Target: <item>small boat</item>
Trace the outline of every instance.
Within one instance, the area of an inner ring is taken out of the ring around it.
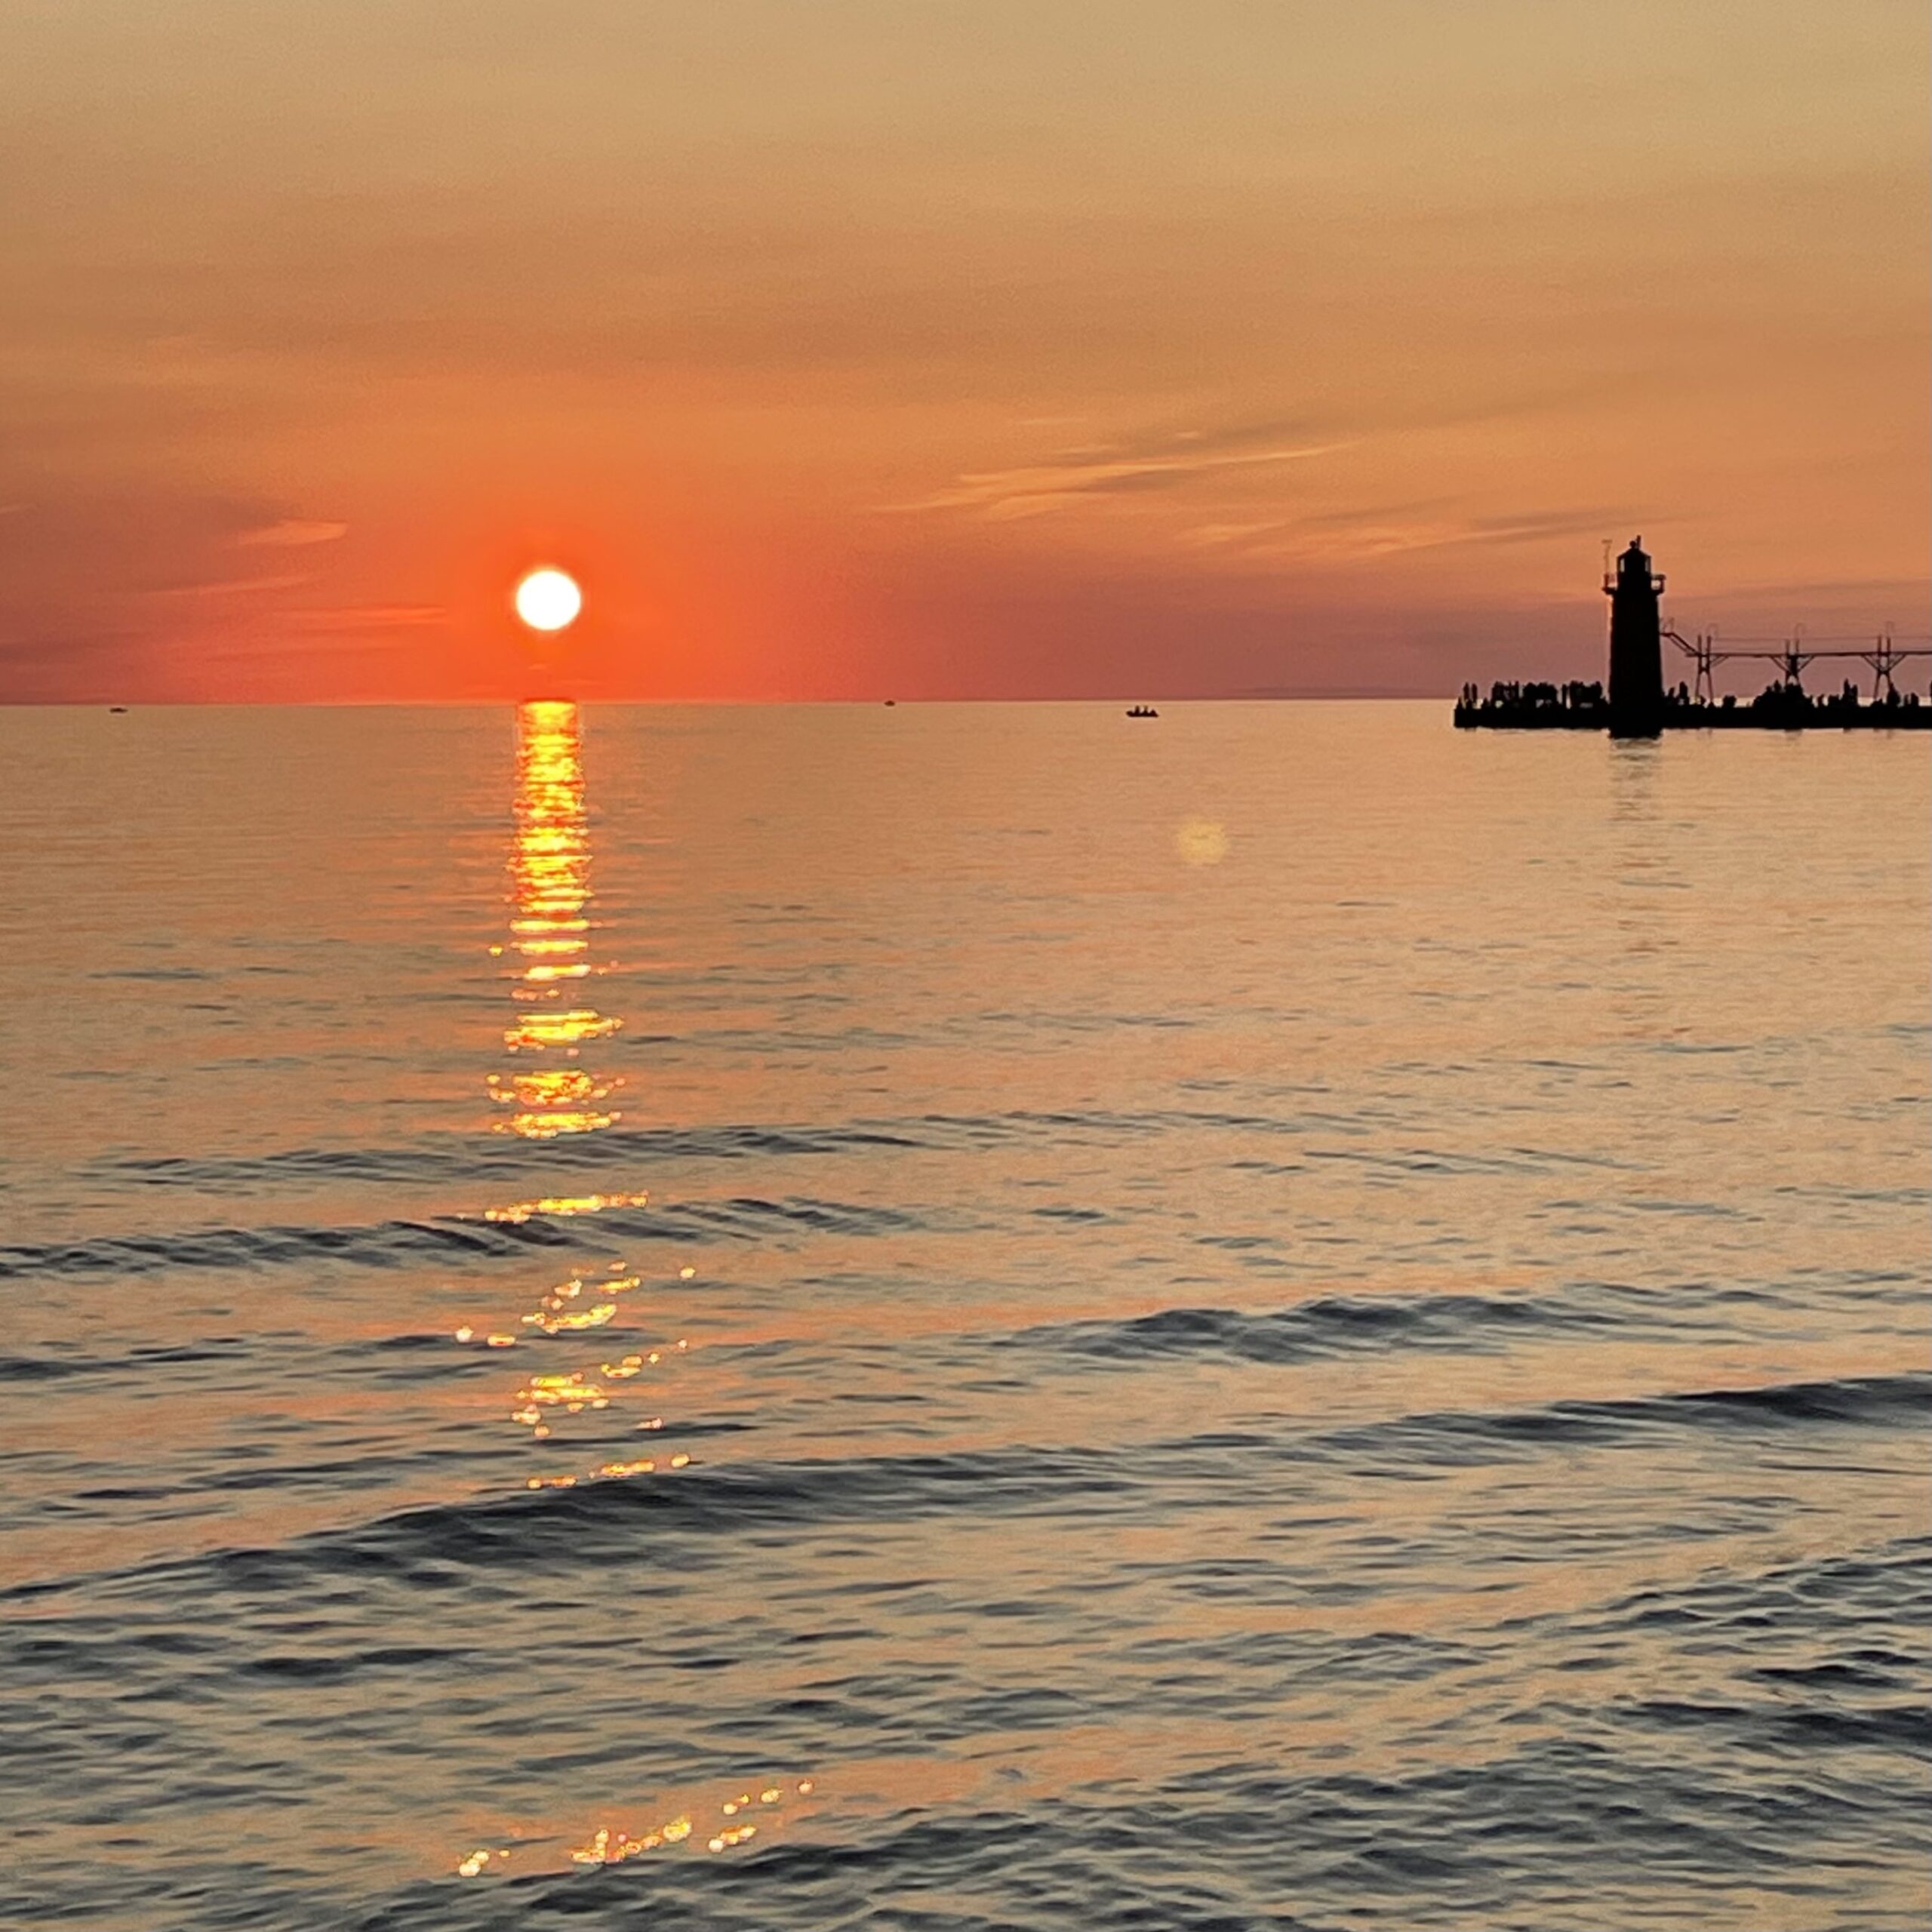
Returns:
[[[1157,718],[1159,715],[1157,710],[1151,706],[1143,705],[1137,705],[1128,709],[1124,715],[1131,718]]]
[[[119,705],[114,705],[108,707],[110,715],[126,715],[128,706]]]

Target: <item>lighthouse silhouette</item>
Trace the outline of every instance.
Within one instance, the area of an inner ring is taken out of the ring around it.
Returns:
[[[1604,590],[1611,598],[1609,678],[1610,730],[1614,737],[1653,737],[1661,732],[1664,701],[1662,671],[1660,599],[1666,583],[1664,577],[1651,571],[1651,561],[1637,537],[1617,559],[1615,571],[1604,578]]]

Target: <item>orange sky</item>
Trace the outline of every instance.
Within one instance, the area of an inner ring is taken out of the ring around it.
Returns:
[[[341,0],[303,9],[242,0],[14,0],[1,16],[0,700],[496,697],[543,683],[593,696],[794,697],[1448,691],[1467,675],[1596,674],[1601,652],[1601,540],[1641,531],[1671,578],[1675,620],[1743,631],[1927,629],[1927,27],[1919,0]],[[544,666],[513,636],[506,595],[519,567],[547,560],[583,577],[586,617]]]

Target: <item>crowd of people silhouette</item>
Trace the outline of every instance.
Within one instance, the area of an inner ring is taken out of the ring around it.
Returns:
[[[1664,694],[1659,721],[1661,728],[1932,728],[1932,707],[1922,703],[1918,694],[1888,687],[1883,696],[1866,701],[1849,678],[1836,694],[1816,698],[1798,682],[1776,680],[1747,703],[1729,694],[1714,701],[1697,699],[1684,682]],[[1497,681],[1485,694],[1475,682],[1463,684],[1455,708],[1454,721],[1458,728],[1604,730],[1611,724],[1610,704],[1601,682],[1573,681],[1562,684]]]

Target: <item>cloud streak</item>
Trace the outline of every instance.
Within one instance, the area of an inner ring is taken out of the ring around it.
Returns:
[[[235,540],[238,546],[258,548],[297,548],[336,541],[345,535],[349,526],[345,522],[331,520],[284,518],[269,525],[242,533]]]
[[[315,581],[311,574],[280,574],[254,577],[230,577],[160,586],[139,593],[148,598],[163,601],[247,594],[301,587]]]
[[[1526,511],[1478,515],[1419,515],[1410,510],[1331,512],[1301,521],[1255,528],[1253,534],[1268,536],[1270,540],[1245,544],[1240,540],[1247,532],[1226,526],[1207,526],[1190,534],[1189,540],[1199,546],[1222,542],[1238,558],[1256,561],[1281,560],[1307,563],[1371,561],[1411,552],[1473,546],[1502,546],[1582,536],[1615,536],[1633,513],[1626,506],[1550,511]]]
[[[1198,432],[1187,432],[1165,451],[1137,454],[1124,451],[1075,452],[1041,463],[961,475],[949,486],[924,497],[881,507],[895,515],[974,511],[989,519],[1002,521],[1044,515],[1084,498],[1128,492],[1177,488],[1215,472],[1284,464],[1321,457],[1352,446],[1346,441],[1244,450],[1216,449]]]
[[[429,605],[365,605],[328,608],[302,608],[286,614],[284,620],[289,629],[325,633],[401,630],[438,627],[448,623],[450,613],[443,606]]]

